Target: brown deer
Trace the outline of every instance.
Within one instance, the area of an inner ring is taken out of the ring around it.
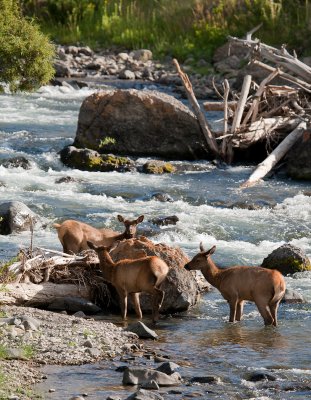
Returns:
[[[223,269],[219,269],[212,260],[211,255],[217,250],[215,245],[210,250],[205,251],[201,242],[200,247],[201,252],[194,256],[192,260],[184,266],[188,270],[200,270],[208,282],[219,290],[223,297],[228,301],[230,308],[230,315],[229,322],[241,321],[243,310],[244,300],[255,302],[256,305],[264,321],[265,325],[272,325],[277,326],[277,311],[280,302],[285,293],[286,287],[285,281],[281,273],[276,270],[270,270],[262,267],[240,266],[235,266]]]
[[[109,246],[118,241],[135,237],[138,224],[144,220],[144,215],[139,216],[137,219],[131,220],[127,220],[119,214],[117,217],[119,221],[123,223],[125,227],[125,231],[121,234],[110,229],[102,228],[104,229],[98,229],[85,223],[74,220],[67,220],[60,224],[52,224],[57,230],[59,239],[63,247],[63,252],[69,254],[74,253],[78,253],[89,248],[86,241],[91,241],[99,245]]]
[[[142,319],[142,314],[139,297],[140,292],[144,292],[152,294],[153,298],[152,317],[154,323],[159,319],[159,313],[164,297],[164,291],[159,288],[165,279],[168,273],[169,269],[167,265],[163,260],[156,256],[148,256],[134,260],[130,259],[124,259],[115,263],[112,259],[109,253],[113,246],[97,246],[93,243],[89,241],[87,243],[89,247],[97,252],[100,263],[100,268],[103,274],[104,279],[115,287],[118,293],[120,299],[121,315],[124,320],[127,316],[127,303],[128,295],[131,295],[136,313],[139,319]]]

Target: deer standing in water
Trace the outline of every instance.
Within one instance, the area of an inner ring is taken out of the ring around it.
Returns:
[[[230,308],[230,315],[229,322],[240,321],[242,317],[244,301],[254,301],[264,321],[265,325],[272,325],[277,326],[277,312],[279,304],[285,293],[286,287],[285,281],[281,273],[276,270],[270,270],[262,267],[240,266],[235,266],[223,269],[219,269],[210,257],[216,251],[216,246],[205,252],[201,242],[200,247],[200,252],[188,263],[184,266],[188,270],[200,270],[208,282],[219,290],[223,297],[228,301]]]
[[[116,232],[110,229],[102,228],[104,229],[98,229],[85,223],[74,220],[67,220],[60,224],[56,224],[52,225],[57,229],[59,239],[63,247],[63,252],[69,254],[73,253],[75,254],[87,249],[88,249],[87,241],[91,241],[99,245],[109,246],[118,241],[135,237],[138,224],[144,220],[144,215],[139,216],[137,219],[131,220],[127,220],[119,214],[117,217],[119,221],[123,223],[125,227],[125,231],[122,233]]]
[[[159,317],[159,313],[164,297],[164,291],[159,288],[165,279],[168,273],[169,269],[166,263],[160,258],[156,256],[148,256],[137,259],[124,259],[117,262],[113,261],[109,253],[113,246],[97,246],[93,243],[89,241],[87,243],[89,247],[97,252],[100,263],[100,268],[103,274],[104,279],[115,287],[119,295],[122,317],[125,321],[127,314],[127,305],[128,295],[131,295],[136,313],[138,318],[142,319],[142,313],[140,305],[139,295],[142,291],[151,294],[153,297],[152,318],[155,323]]]

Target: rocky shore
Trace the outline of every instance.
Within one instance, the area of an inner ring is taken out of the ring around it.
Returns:
[[[26,307],[6,306],[1,308],[0,328],[1,326],[0,347],[1,356],[0,361],[0,397],[12,399],[35,399],[34,395],[31,391],[32,385],[46,378],[40,371],[39,367],[47,364],[70,365],[76,365],[98,361],[104,359],[110,359],[118,355],[130,352],[137,347],[137,335],[114,325],[100,320],[86,319],[84,314],[80,312],[73,316]]]

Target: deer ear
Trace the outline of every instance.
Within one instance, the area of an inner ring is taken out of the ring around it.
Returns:
[[[203,242],[200,242],[200,250],[201,252],[205,252],[205,250],[203,246]]]
[[[144,218],[144,215],[142,215],[138,217],[136,221],[138,223],[139,223],[143,222]]]
[[[117,217],[120,222],[124,222],[124,220],[123,216],[119,215]]]
[[[216,248],[215,244],[211,249],[206,252],[206,256],[209,256],[215,253],[216,249]]]

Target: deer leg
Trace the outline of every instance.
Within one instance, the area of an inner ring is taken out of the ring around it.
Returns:
[[[236,319],[237,321],[241,321],[241,320],[243,313],[244,301],[242,300],[243,301],[239,301],[237,304]]]
[[[265,326],[272,325],[274,325],[274,319],[270,311],[270,308],[268,304],[264,304],[257,302],[255,302],[258,309],[264,321]]]
[[[131,293],[131,298],[133,302],[134,307],[136,314],[139,319],[142,319],[142,313],[140,305],[139,294],[140,293]]]
[[[278,302],[269,305],[269,307],[273,320],[273,325],[276,326],[277,326],[277,313],[280,301],[276,301]]]
[[[229,302],[230,312],[229,322],[235,322],[236,319],[237,305],[238,302],[237,299],[232,299],[227,302]]]
[[[161,307],[164,297],[164,291],[161,290],[155,287],[153,291],[153,302],[152,317],[154,324],[159,318],[159,311]]]
[[[117,288],[117,293],[118,291],[120,301],[121,315],[124,321],[126,319],[127,315],[127,293],[125,291],[118,289]]]

